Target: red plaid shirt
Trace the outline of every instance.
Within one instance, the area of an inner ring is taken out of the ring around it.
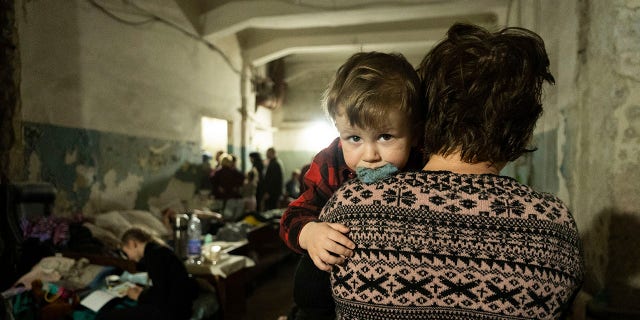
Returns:
[[[318,153],[314,158],[307,172],[304,177],[305,191],[295,200],[291,203],[285,211],[280,221],[280,236],[291,249],[299,253],[305,253],[299,244],[298,239],[301,230],[308,222],[315,221],[319,221],[318,217],[323,207],[336,190],[346,181],[356,176],[355,173],[349,169],[344,160],[340,139],[336,138],[329,146]]]
[[[298,238],[301,230],[308,222],[319,221],[318,217],[322,209],[336,190],[346,181],[355,177],[355,173],[345,163],[340,139],[336,138],[329,146],[318,153],[314,158],[304,178],[305,190],[298,198],[289,204],[280,221],[280,236],[291,249],[298,253],[306,252],[300,246]],[[406,169],[422,169],[423,164],[422,157],[413,149]]]

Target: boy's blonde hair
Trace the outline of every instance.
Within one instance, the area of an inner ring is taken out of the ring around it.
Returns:
[[[406,115],[412,123],[412,128],[422,130],[421,126],[424,122],[424,105],[421,100],[423,96],[420,90],[420,82],[416,72],[409,62],[400,54],[390,54],[378,52],[361,52],[353,55],[339,68],[333,80],[324,94],[323,105],[328,115],[334,120],[339,115],[344,114],[351,124],[364,128],[374,127],[388,119],[388,115],[391,110],[397,110]]]
[[[143,243],[155,242],[161,245],[167,245],[164,241],[153,233],[145,228],[139,226],[135,226],[125,231],[121,238],[121,243],[124,245],[133,240]]]

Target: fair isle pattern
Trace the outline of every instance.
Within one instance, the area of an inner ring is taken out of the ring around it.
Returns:
[[[549,194],[537,192],[511,178],[492,175],[461,175],[448,172],[411,172],[399,174],[369,186],[356,179],[345,184],[328,202],[320,216],[323,221],[343,223],[350,228],[349,236],[357,245],[354,256],[348,259],[346,265],[332,269],[331,283],[339,319],[558,319],[582,282],[582,264],[579,236],[572,216],[560,200]]]

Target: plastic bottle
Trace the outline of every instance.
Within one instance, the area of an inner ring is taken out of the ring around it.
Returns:
[[[201,263],[201,236],[202,232],[200,220],[195,213],[192,213],[188,223],[188,227],[187,231],[188,235],[188,247],[187,251],[188,263],[197,264]]]
[[[176,214],[174,221],[173,229],[174,233],[174,251],[177,256],[182,260],[187,260],[188,256],[188,242],[189,238],[188,233],[188,224],[190,219],[187,214],[181,213],[183,214]]]

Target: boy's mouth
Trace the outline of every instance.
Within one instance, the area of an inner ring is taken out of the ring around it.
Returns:
[[[360,167],[356,168],[356,173],[358,178],[363,182],[367,184],[374,183],[394,174],[400,170],[393,165],[389,163],[384,165],[376,168],[370,168]]]

